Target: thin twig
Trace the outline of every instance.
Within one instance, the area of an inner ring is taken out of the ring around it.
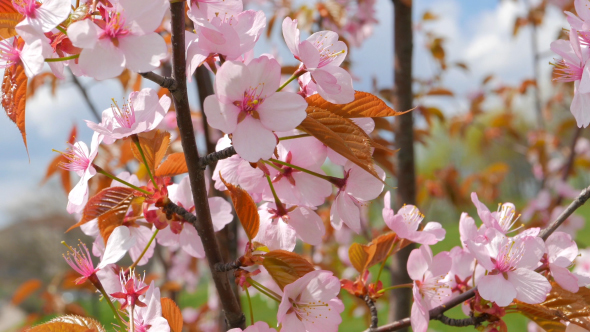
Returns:
[[[205,169],[207,165],[209,165],[223,159],[226,159],[236,154],[236,152],[233,146],[224,149],[216,152],[211,153],[199,159],[199,166],[203,169]]]
[[[162,87],[167,89],[172,93],[176,92],[177,90],[178,84],[173,78],[169,77],[162,76],[153,72],[148,72],[146,73],[139,73],[142,77],[149,80],[154,82]]]
[[[471,318],[457,319],[451,318],[441,314],[433,319],[440,320],[443,324],[451,326],[460,327],[473,326],[477,327],[489,318],[489,314],[483,314],[479,316],[469,317]]]
[[[223,258],[215,234],[207,194],[204,171],[200,165],[200,159],[197,147],[189,103],[186,80],[185,33],[185,1],[174,2],[170,1],[171,25],[172,67],[172,77],[176,83],[176,87],[171,92],[177,115],[177,123],[188,171],[195,209],[196,217],[194,225],[202,242],[213,281],[216,287],[225,317],[229,328],[245,328],[246,319],[241,309],[238,297],[234,293],[226,273],[215,272],[216,263],[223,263]]]
[[[378,326],[378,312],[374,302],[368,295],[363,296],[358,296],[363,299],[367,305],[369,309],[371,317],[371,321],[370,326],[368,331],[372,331],[370,332],[376,331],[376,330]]]
[[[539,236],[544,240],[546,240],[570,215],[590,198],[590,186],[583,190],[573,202],[559,215],[557,219],[541,232]],[[475,295],[476,287],[461,294],[440,306],[434,308],[429,311],[431,319],[437,319],[445,312],[469,299]],[[379,327],[373,331],[365,330],[365,332],[384,332],[395,331],[410,326],[410,317],[405,318]]]
[[[85,87],[84,87],[78,79],[73,73],[70,68],[70,72],[72,77],[72,81],[79,91],[86,103],[91,112],[94,116],[97,121],[99,122],[102,120],[101,115],[95,107],[89,97]]]

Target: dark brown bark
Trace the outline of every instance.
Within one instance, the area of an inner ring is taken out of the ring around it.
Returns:
[[[224,262],[221,253],[215,234],[211,218],[203,168],[201,166],[192,123],[187,91],[186,78],[185,37],[185,2],[170,2],[172,30],[172,77],[176,82],[176,88],[171,92],[177,115],[177,121],[189,175],[196,213],[196,221],[194,225],[202,240],[214,283],[218,292],[227,323],[230,328],[240,327],[245,329],[245,318],[242,312],[239,301],[232,289],[227,274],[216,272],[214,268],[216,264]]]
[[[393,0],[394,10],[394,78],[395,89],[394,109],[402,111],[413,108],[412,73],[413,34],[412,23],[412,0]],[[415,204],[416,190],[414,150],[413,113],[411,112],[395,118],[395,143],[400,150],[397,155],[397,181],[396,199],[398,207],[404,204]],[[412,296],[411,289],[403,288],[391,291],[389,321],[396,321],[409,316]],[[407,246],[392,257],[391,274],[392,284],[402,284],[411,282],[406,269],[407,259],[414,246]]]

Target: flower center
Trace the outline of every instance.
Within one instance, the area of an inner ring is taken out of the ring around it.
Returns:
[[[553,80],[559,82],[571,82],[581,80],[582,75],[583,71],[583,66],[581,67],[574,65],[570,63],[566,62],[563,59],[559,61],[551,64],[554,66],[554,76]]]
[[[256,119],[259,119],[259,115],[256,109],[264,102],[265,96],[262,95],[264,91],[264,83],[260,83],[257,87],[249,87],[244,93],[242,100],[234,101],[234,105],[238,107],[241,111],[238,117],[238,124],[242,121],[249,115]]]
[[[404,209],[404,212],[402,213],[403,219],[408,225],[419,225],[424,218],[424,215],[419,211],[417,207],[413,206],[412,207],[411,209]]]
[[[514,219],[515,214],[515,210],[513,204],[503,204],[499,207],[498,212],[499,214],[498,223],[504,233],[508,232],[512,227],[516,223],[520,217],[520,215]]]
[[[327,45],[325,44],[323,39],[328,38],[320,34],[320,38],[317,39],[313,44],[320,53],[320,60],[318,66],[318,68],[324,67],[332,62],[337,56],[347,52],[343,50],[336,52],[330,50],[329,48],[333,46],[333,44]]]
[[[113,113],[114,118],[121,127],[127,128],[131,128],[136,121],[134,109],[132,104],[123,104],[121,108],[113,98],[112,100],[115,106],[111,105]]]
[[[449,296],[448,292],[444,289],[450,289],[450,286],[444,281],[445,275],[437,276],[436,277],[426,278],[422,281],[415,281],[418,287],[423,298],[429,301],[434,300],[438,303],[443,301],[444,297]]]
[[[59,167],[68,171],[79,172],[84,172],[87,170],[91,163],[90,157],[86,155],[86,151],[77,143],[75,144],[70,144],[70,147],[64,152],[56,151],[62,154],[62,156],[66,158],[66,162],[60,162]]]
[[[117,47],[118,42],[117,38],[128,34],[129,32],[125,26],[125,20],[124,16],[117,12],[112,11],[108,11],[103,13],[105,23],[103,29],[103,31],[99,37],[101,39],[110,38]]]
[[[15,38],[12,44],[6,40],[0,41],[0,60],[6,63],[0,65],[0,68],[6,68],[10,67],[14,65],[20,61],[20,50],[17,44],[17,40]]]
[[[502,246],[495,260],[491,259],[494,264],[497,271],[503,273],[515,270],[516,266],[522,258],[524,253],[524,247],[522,244],[516,245],[514,241],[509,241]]]
[[[292,306],[292,310],[300,321],[307,321],[313,323],[320,319],[328,319],[327,315],[323,315],[317,312],[317,309],[326,308],[330,311],[328,303],[321,301],[306,303],[301,303],[291,299]]]
[[[21,14],[27,17],[35,17],[35,13],[37,8],[41,6],[42,5],[35,2],[37,1],[33,0],[12,0],[12,3],[15,9]]]

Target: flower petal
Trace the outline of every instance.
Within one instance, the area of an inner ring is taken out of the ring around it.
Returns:
[[[156,33],[151,33],[139,36],[135,35],[126,36],[118,39],[119,43],[119,47],[125,55],[125,66],[132,71],[137,72],[147,72],[155,69],[160,66],[160,61],[166,58],[167,52],[167,47],[163,37]]]
[[[267,159],[271,158],[277,143],[276,136],[259,121],[251,116],[246,116],[242,122],[237,125],[233,133],[233,144],[236,151],[242,158],[250,162],[256,162],[260,159]]]
[[[130,230],[125,226],[119,226],[113,230],[107,242],[104,254],[101,261],[97,267],[97,268],[101,269],[105,267],[106,265],[115,263],[119,261],[126,253],[131,247],[135,245],[137,238],[132,236]]]
[[[280,91],[269,96],[259,106],[257,110],[260,116],[261,123],[267,128],[276,131],[286,131],[294,129],[305,119],[307,115],[306,111],[307,103],[303,97],[295,93]]]
[[[481,278],[478,284],[478,290],[482,298],[496,303],[498,306],[503,307],[509,305],[517,295],[517,290],[511,281],[506,280],[502,274],[498,274],[496,275],[488,275]]]
[[[546,298],[547,294],[551,291],[551,285],[545,277],[538,273],[528,269],[518,268],[516,270],[507,272],[508,276],[508,280],[515,288],[517,292],[516,298],[520,301],[530,304],[542,303]]]

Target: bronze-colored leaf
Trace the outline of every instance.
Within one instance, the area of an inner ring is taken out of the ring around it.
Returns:
[[[354,268],[360,273],[364,271],[367,264],[372,258],[374,256],[376,247],[369,248],[358,243],[353,243],[349,249],[349,259]]]
[[[298,128],[315,137],[330,148],[376,177],[379,178],[375,170],[372,158],[371,149],[371,141],[365,132],[350,120],[319,108],[312,108],[308,107],[308,115],[303,121]]]
[[[67,231],[69,231],[84,224],[89,221],[99,217],[111,211],[115,211],[119,213],[125,213],[131,204],[135,191],[134,189],[127,187],[120,187],[110,187],[104,189],[91,198],[89,200],[84,209],[82,217],[80,221],[68,229]]]
[[[168,132],[157,130],[139,134],[138,133],[139,142],[147,162],[147,166],[153,174],[157,165],[159,165],[163,159],[170,144],[170,133]],[[139,162],[144,163],[136,144],[132,144],[132,150],[134,155]]]
[[[379,117],[397,116],[408,112],[410,111],[398,112],[389,107],[386,103],[376,96],[367,92],[355,91],[355,100],[347,104],[333,104],[325,100],[318,94],[313,95],[305,99],[308,103],[308,113],[318,108],[325,110],[345,118]]]
[[[14,293],[11,302],[14,306],[18,305],[28,298],[28,297],[42,286],[42,282],[38,279],[30,279],[20,285]]]
[[[587,330],[590,330],[590,290],[582,286],[576,294],[563,289],[557,283],[552,282],[552,289],[544,302],[537,304],[528,304],[515,300],[516,308],[522,314],[534,321],[548,332],[555,331],[565,331],[565,325],[560,321],[567,321],[582,327]]]
[[[282,290],[287,285],[295,281],[306,274],[314,270],[313,266],[303,257],[295,253],[283,250],[273,250],[264,255],[263,265],[276,283]]]
[[[14,27],[22,20],[23,16],[22,14],[18,13],[12,4],[12,1],[8,0],[0,0],[0,38],[5,39],[18,35]]]
[[[155,175],[159,177],[164,176],[174,176],[180,174],[187,173],[188,170],[185,158],[184,153],[180,152],[181,153],[173,153],[168,156],[164,162],[162,162],[156,170]]]
[[[27,332],[106,332],[103,326],[95,320],[87,317],[69,315],[55,318],[48,322],[28,329]]]
[[[162,316],[167,320],[169,325],[172,332],[182,332],[183,324],[183,320],[181,311],[173,300],[168,298],[161,298]]]
[[[255,238],[259,230],[260,222],[257,206],[252,198],[248,193],[248,192],[239,187],[226,182],[220,174],[220,179],[228,189],[237,215],[250,241]]]
[[[28,79],[26,75],[22,64],[6,67],[2,84],[2,106],[11,121],[16,124],[22,136],[24,144],[28,154],[25,125],[25,111],[26,105],[27,85]]]

